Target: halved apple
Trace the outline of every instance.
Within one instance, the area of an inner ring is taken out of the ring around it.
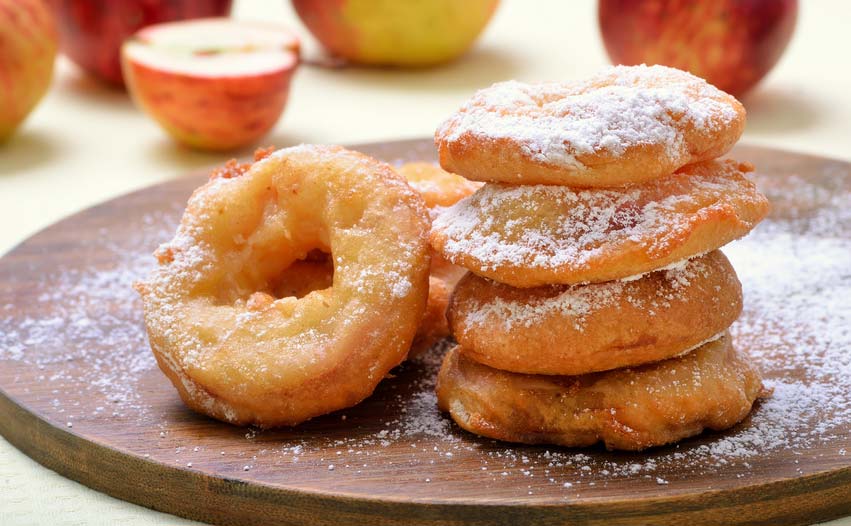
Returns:
[[[239,21],[223,18],[210,18],[148,26],[138,32],[122,46],[122,66],[127,87],[135,101],[179,142],[195,148],[210,150],[228,150],[254,143],[271,129],[280,117],[288,97],[290,80],[299,62],[299,40],[288,29],[273,24]]]

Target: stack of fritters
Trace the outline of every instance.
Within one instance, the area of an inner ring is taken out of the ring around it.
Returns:
[[[746,355],[734,349],[727,330],[742,311],[741,287],[732,267],[718,248],[750,231],[768,212],[768,202],[745,176],[750,164],[715,159],[727,152],[743,133],[745,110],[736,99],[686,72],[664,67],[612,67],[584,82],[535,84],[501,83],[481,91],[436,131],[441,167],[487,185],[439,214],[432,227],[432,247],[444,258],[471,271],[456,286],[447,315],[458,346],[446,356],[438,381],[438,402],[461,427],[478,434],[509,441],[583,446],[602,441],[610,448],[635,450],[668,443],[711,429],[725,429],[745,418],[762,389],[761,378]]]

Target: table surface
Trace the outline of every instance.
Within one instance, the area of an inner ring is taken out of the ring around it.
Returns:
[[[429,136],[441,119],[460,105],[476,89],[510,77],[525,81],[580,79],[607,63],[597,27],[594,1],[578,2],[505,0],[478,44],[460,60],[440,68],[409,71],[352,68],[328,69],[306,66],[296,73],[286,114],[262,143],[285,146],[301,143],[350,143]],[[101,86],[60,58],[51,91],[15,137],[0,149],[0,254],[40,229],[71,213],[123,193],[219,163],[230,156],[249,156],[250,149],[229,155],[194,152],[175,145],[121,92]],[[749,113],[745,142],[851,160],[851,71],[845,67],[840,54],[851,47],[851,37],[844,21],[851,19],[851,3],[840,0],[802,3],[796,34],[778,66],[744,101]],[[0,438],[0,524],[123,524],[128,525],[197,524],[108,497],[62,477],[31,460]],[[317,56],[318,50],[285,0],[245,0],[235,2],[234,17],[283,21],[304,35],[306,55]],[[833,526],[851,526],[851,517],[829,523]]]

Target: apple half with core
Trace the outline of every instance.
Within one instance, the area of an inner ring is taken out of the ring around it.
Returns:
[[[296,36],[284,27],[268,23],[237,21],[225,18],[212,18],[154,25],[141,30],[122,46],[122,63],[127,87],[133,99],[169,133],[179,142],[195,148],[209,150],[230,150],[254,143],[271,129],[280,117],[287,101],[291,78],[299,62],[299,42]]]
[[[119,86],[123,84],[120,57],[121,46],[124,41],[143,27],[159,23],[192,19],[225,16],[230,13],[232,0],[50,0],[57,17],[62,51],[82,69],[100,79]]]
[[[631,65],[644,63],[666,65],[685,70],[704,79],[732,95],[741,96],[767,74],[781,57],[793,33],[797,16],[797,0],[717,0],[698,2],[682,0],[600,0],[598,6],[598,19],[604,44],[613,63]]]
[[[35,107],[48,89],[51,81],[58,44],[58,38],[53,15],[42,0],[0,0],[0,144],[9,138],[20,124]]]
[[[304,24],[330,53],[354,63],[371,65],[410,66],[428,66],[448,61],[460,55],[470,47],[488,23],[498,5],[499,0],[293,0],[292,4]]]

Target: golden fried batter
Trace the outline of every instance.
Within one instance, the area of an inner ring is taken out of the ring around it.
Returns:
[[[466,272],[463,268],[450,264],[438,256],[433,254],[429,282],[429,296],[425,314],[416,333],[408,358],[414,358],[430,348],[438,341],[449,336],[450,331],[447,319],[447,310],[451,295],[457,283]]]
[[[426,162],[412,162],[401,165],[397,170],[400,174],[407,179],[410,185],[420,193],[429,208],[446,207],[473,193],[483,185],[481,183],[470,181],[458,175],[445,171],[435,164]]]
[[[688,261],[674,269],[650,273],[636,280],[569,286],[548,286],[526,289],[513,288],[469,273],[457,284],[449,309],[449,320],[453,335],[468,356],[483,364],[503,370],[533,374],[574,375],[639,365],[676,356],[722,333],[735,321],[742,309],[741,286],[730,263],[720,251],[714,251],[704,256]]]
[[[763,390],[760,374],[747,357],[733,349],[729,333],[683,356],[639,367],[577,376],[545,376],[505,372],[475,362],[458,346],[446,355],[438,377],[437,394],[440,410],[449,412],[458,425],[470,432],[499,440],[532,444],[551,444],[580,447],[602,442],[610,449],[637,450],[667,444],[701,433],[704,429],[721,430],[731,427],[746,417]]]
[[[332,146],[301,146],[278,151],[231,177],[214,177],[192,195],[174,239],[160,250],[160,265],[138,289],[142,296],[149,339],[160,368],[170,378],[186,404],[197,411],[228,422],[266,427],[295,424],[325,413],[355,405],[370,394],[386,373],[405,358],[426,306],[430,257],[427,241],[428,215],[422,199],[390,166],[361,154]],[[330,252],[334,268],[333,286],[298,297],[275,298],[281,274],[294,263],[317,251]]]
[[[466,271],[462,268],[452,264],[433,253],[429,283],[429,299],[425,315],[421,323],[408,357],[415,357],[449,334],[446,312],[450,296],[456,284]],[[483,184],[469,181],[457,175],[445,171],[433,163],[421,162],[411,162],[398,167],[398,172],[407,179],[410,185],[421,194],[432,215],[437,214],[440,208],[451,205],[475,192]]]
[[[619,66],[608,68],[587,80],[578,82],[529,84],[512,81],[499,83],[482,90],[437,129],[435,139],[442,167],[472,180],[518,184],[552,184],[579,187],[610,187],[644,182],[670,173],[685,165],[715,158],[727,152],[743,133],[745,122],[745,109],[736,99],[687,72],[663,66]]]
[[[431,246],[446,259],[484,277],[517,287],[609,281],[643,274],[710,251],[746,234],[768,213],[768,201],[744,175],[752,166],[727,160],[694,164],[666,177],[618,190],[594,189],[581,190],[560,186],[515,186],[503,184],[487,184],[475,193],[443,211],[432,223]]]
[[[408,357],[413,358],[430,348],[433,344],[449,335],[449,330],[446,314],[450,296],[458,280],[466,273],[464,269],[446,262],[442,258],[432,257],[429,279],[429,293],[425,312],[412,342]],[[305,260],[295,262],[278,276],[274,288],[275,296],[279,298],[290,296],[300,298],[311,292],[330,288],[333,283],[333,266],[329,259],[309,258]],[[273,301],[270,296],[266,301]],[[257,302],[257,296],[253,296]]]

